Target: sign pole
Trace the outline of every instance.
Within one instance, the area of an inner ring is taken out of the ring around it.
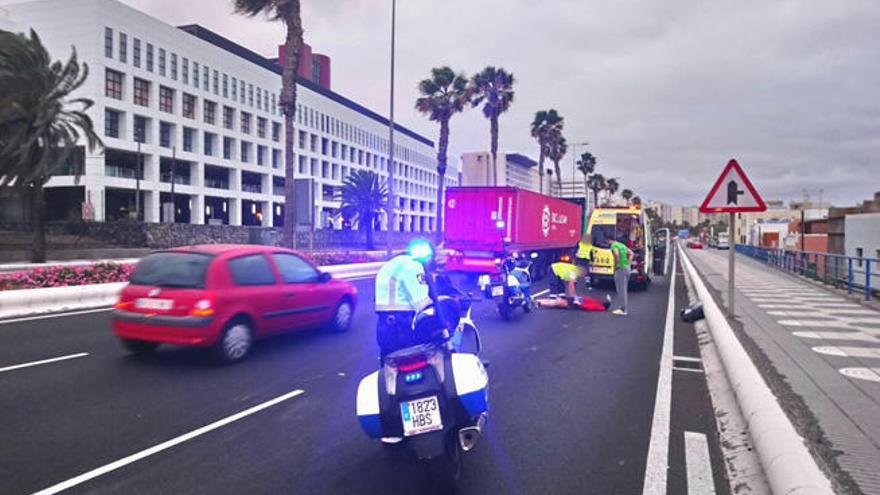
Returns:
[[[728,318],[735,318],[734,302],[735,278],[735,258],[736,236],[735,220],[736,214],[730,211],[729,216],[729,220],[728,259],[729,263],[728,284]]]

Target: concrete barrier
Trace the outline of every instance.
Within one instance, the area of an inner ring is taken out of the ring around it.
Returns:
[[[116,283],[61,287],[0,291],[0,320],[25,316],[107,307],[113,305],[118,299],[119,294],[126,283]],[[347,280],[374,276],[384,262],[372,262],[355,264],[325,266],[320,269],[337,278]]]
[[[793,494],[804,495],[833,494],[831,483],[818,466],[807,448],[804,440],[797,432],[738,339],[723,313],[711,295],[694,267],[683,250],[679,247],[683,264],[703,305],[704,314],[727,376],[736,396],[742,415],[746,420],[751,437],[773,494]]]

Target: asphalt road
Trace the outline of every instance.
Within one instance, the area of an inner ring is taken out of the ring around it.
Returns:
[[[109,331],[109,311],[0,324],[0,368],[80,352],[87,356],[0,372],[0,494],[32,493],[91,472],[89,479],[72,487],[68,493],[287,493],[370,494],[433,493],[425,472],[417,462],[388,452],[361,432],[355,416],[355,395],[359,379],[377,367],[371,279],[356,282],[362,298],[353,328],[344,335],[317,330],[260,342],[248,360],[235,366],[217,367],[198,349],[164,348],[154,356],[137,358],[126,355]],[[489,302],[474,307],[489,366],[491,414],[487,430],[478,448],[467,455],[458,494],[580,494],[641,493],[645,477],[669,293],[668,277],[659,277],[647,292],[630,293],[630,316],[543,309],[504,323]],[[679,381],[673,373],[670,449],[669,493],[683,493],[688,477],[679,425],[701,430],[709,439],[716,492],[728,494],[703,375],[696,372]],[[206,431],[199,429],[299,389],[302,393]],[[683,299],[684,284],[679,278],[675,297]],[[129,457],[159,445],[142,458]],[[603,289],[589,295],[602,298]],[[177,438],[171,447],[162,443]]]

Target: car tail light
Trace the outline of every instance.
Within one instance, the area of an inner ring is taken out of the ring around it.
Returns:
[[[202,299],[197,301],[189,311],[189,315],[203,317],[210,316],[214,315],[215,311],[212,304],[211,300],[207,299]]]
[[[131,301],[124,301],[120,300],[120,301],[115,304],[114,303],[113,309],[123,310],[127,310],[131,308],[133,306],[133,302]]]

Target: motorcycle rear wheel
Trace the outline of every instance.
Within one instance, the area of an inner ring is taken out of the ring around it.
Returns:
[[[498,304],[498,311],[503,320],[510,320],[512,317],[513,309],[510,305],[505,302]]]
[[[444,455],[427,461],[427,465],[428,473],[430,478],[436,486],[440,487],[442,492],[453,492],[456,482],[461,478],[462,470],[462,451],[455,432],[451,431],[447,436],[446,441],[446,450]]]

